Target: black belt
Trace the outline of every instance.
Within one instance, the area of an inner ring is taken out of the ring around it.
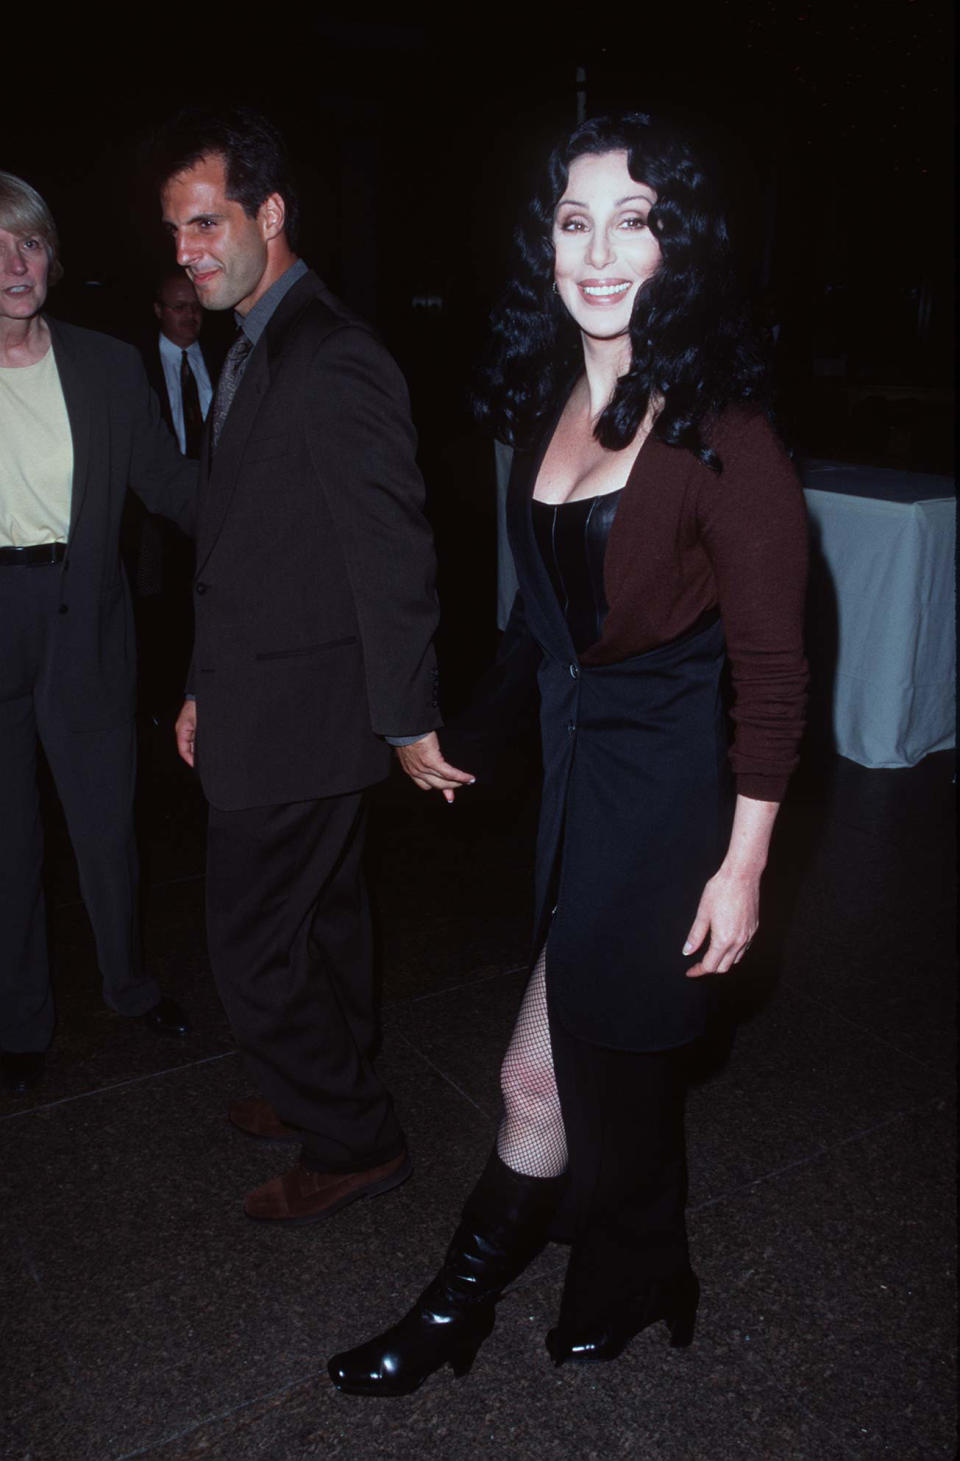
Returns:
[[[39,566],[56,564],[64,559],[66,552],[66,544],[62,542],[51,543],[22,547],[0,546],[0,566]]]

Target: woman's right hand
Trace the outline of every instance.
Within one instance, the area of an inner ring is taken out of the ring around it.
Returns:
[[[439,789],[448,803],[453,803],[457,788],[475,783],[475,776],[451,765],[443,757],[436,732],[431,732],[426,736],[408,745],[394,748],[403,769],[419,788],[426,791]]]

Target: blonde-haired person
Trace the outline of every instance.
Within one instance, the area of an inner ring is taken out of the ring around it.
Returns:
[[[193,524],[196,466],[182,458],[160,415],[137,351],[115,339],[50,318],[45,309],[48,290],[62,276],[57,228],[44,199],[26,180],[0,171],[0,928],[0,1076],[5,1089],[19,1094],[40,1079],[54,1027],[42,882],[43,845],[37,782],[37,743],[42,745],[62,803],[77,860],[83,896],[94,931],[106,1002],[120,1015],[140,1018],[153,1029],[184,1033],[186,1018],[143,969],[137,920],[138,867],[133,829],[135,652],[130,600],[118,550],[121,511],[128,483],[150,510],[164,513],[189,532]]]
[[[42,196],[27,182],[9,173],[0,171],[0,228],[23,239],[33,235],[43,243],[48,258],[47,287],[57,285],[64,274],[59,255],[59,238],[54,220]]]

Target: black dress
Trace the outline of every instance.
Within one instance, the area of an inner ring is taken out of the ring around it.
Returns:
[[[607,607],[603,593],[603,553],[620,494],[555,506],[533,502],[528,491],[512,493],[509,523],[519,582],[519,603],[509,632],[530,634],[539,649],[537,668],[544,775],[536,864],[535,949],[547,945],[547,986],[552,1014],[580,1039],[623,1050],[656,1051],[685,1045],[704,1031],[711,981],[684,977],[692,961],[681,952],[705,884],[721,863],[728,843],[733,799],[721,689],[725,645],[718,615],[711,615],[680,639],[613,665],[584,666],[578,656],[599,637]]]
[[[604,550],[622,493],[554,507],[532,501],[532,491],[549,433],[538,453],[516,455],[508,499],[508,528],[520,588],[493,672],[479,687],[472,707],[440,736],[445,756],[484,779],[495,773],[494,753],[532,697],[538,698],[543,761],[543,785],[535,871],[536,902],[532,965],[545,947],[545,988],[552,1062],[568,1151],[567,1194],[553,1234],[573,1242],[561,1313],[609,1309],[613,1300],[690,1270],[685,1223],[686,1170],[683,1127],[683,1050],[706,1026],[711,979],[688,980],[682,948],[705,884],[721,863],[728,843],[733,799],[721,686],[725,655],[720,616],[711,612],[678,639],[614,664],[584,665],[580,656],[600,635],[607,609],[603,583]]]
[[[554,772],[545,778],[544,804],[552,813],[562,787],[566,790],[559,851],[541,834],[541,866],[545,873],[554,858],[555,891],[546,890],[547,903],[557,902],[549,923],[545,963],[552,1060],[568,1147],[568,1184],[557,1233],[574,1241],[560,1313],[575,1315],[577,1324],[608,1317],[613,1301],[633,1300],[650,1285],[690,1271],[685,1219],[686,1171],[683,1132],[683,1080],[676,1049],[634,1050],[595,1034],[608,1031],[608,1011],[594,1006],[611,992],[601,959],[631,925],[630,898],[638,905],[640,921],[658,910],[641,888],[644,872],[625,850],[623,840],[640,822],[635,809],[618,804],[617,789],[634,774],[623,767],[609,787],[603,781],[607,753],[628,757],[655,729],[667,694],[683,708],[698,705],[703,681],[711,683],[718,626],[710,624],[699,636],[687,636],[671,655],[643,656],[613,678],[607,668],[598,684],[571,660],[565,677],[546,654],[540,664],[545,759]],[[603,582],[603,556],[621,492],[554,505],[532,501],[531,523],[540,557],[577,656],[600,637],[607,608]],[[627,1033],[671,1014],[676,1005],[652,985],[658,1008],[643,1007],[650,990],[641,975],[654,964],[641,941],[642,959],[625,947],[623,957],[638,969],[637,989],[617,998],[618,1018],[628,1011]],[[555,728],[557,702],[574,707],[568,747]],[[662,905],[672,903],[659,869],[646,875]],[[636,885],[629,891],[615,861],[618,857],[637,870]],[[685,673],[682,666],[691,657],[696,668]],[[684,716],[674,712],[671,724],[683,723]],[[666,958],[655,967],[676,965]]]

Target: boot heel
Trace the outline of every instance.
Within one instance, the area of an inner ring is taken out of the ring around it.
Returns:
[[[477,1310],[473,1317],[472,1331],[464,1336],[458,1344],[452,1345],[447,1358],[456,1379],[460,1378],[469,1372],[480,1348],[492,1332],[495,1322],[495,1306],[491,1303]]]
[[[472,1367],[482,1341],[475,1345],[453,1352],[449,1357],[449,1361],[454,1377],[459,1379],[467,1375]]]
[[[670,1347],[685,1348],[691,1344],[694,1337],[696,1316],[696,1311],[693,1309],[683,1314],[671,1316],[667,1321],[670,1335]]]
[[[695,1275],[691,1275],[686,1292],[666,1317],[670,1338],[671,1347],[684,1348],[691,1344],[694,1336],[700,1289]]]

